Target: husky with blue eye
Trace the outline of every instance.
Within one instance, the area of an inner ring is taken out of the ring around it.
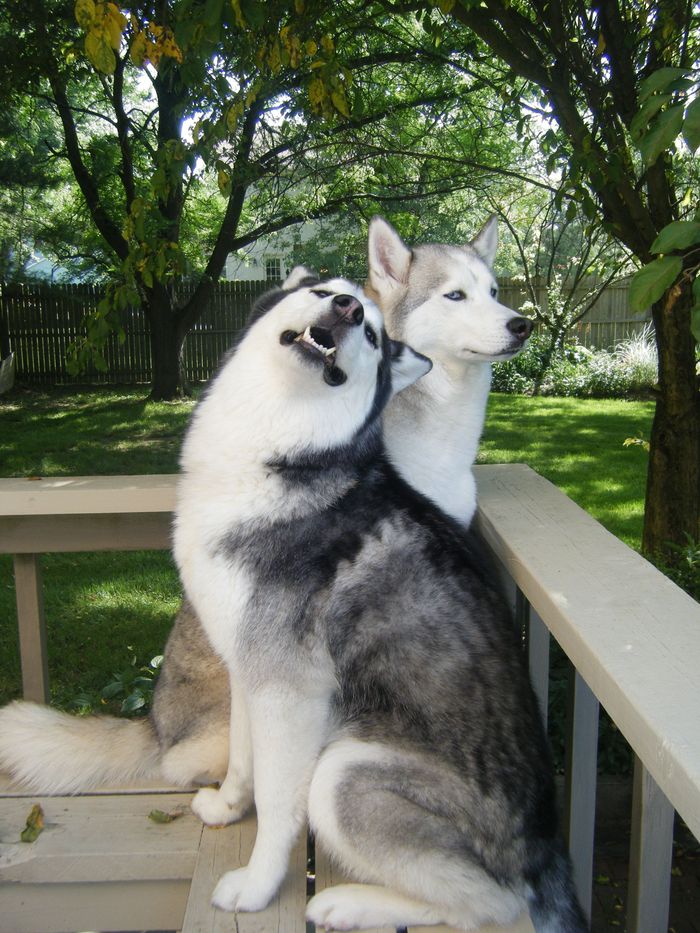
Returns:
[[[264,908],[275,895],[287,871],[289,854],[307,818],[321,844],[361,883],[327,889],[308,903],[308,920],[335,929],[446,923],[466,930],[511,921],[529,907],[537,933],[573,933],[586,929],[556,824],[553,782],[546,742],[515,627],[470,535],[398,475],[384,453],[380,415],[390,396],[429,371],[429,360],[387,337],[378,309],[347,281],[307,282],[302,279],[294,288],[271,295],[196,409],[183,446],[173,549],[188,600],[231,676],[231,761],[222,787],[199,790],[192,807],[207,824],[240,819],[255,802],[259,829],[249,864],[220,878],[212,902],[225,910],[254,911]]]

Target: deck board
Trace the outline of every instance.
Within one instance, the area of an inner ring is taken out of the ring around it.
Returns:
[[[240,913],[234,916],[211,906],[210,901],[215,885],[224,872],[244,866],[248,863],[255,839],[256,825],[254,817],[250,816],[239,823],[223,828],[204,828],[181,933],[230,933],[235,929],[236,933],[305,933],[306,875],[307,850],[305,833],[299,840],[292,853],[288,874],[278,895],[266,909],[255,913]]]

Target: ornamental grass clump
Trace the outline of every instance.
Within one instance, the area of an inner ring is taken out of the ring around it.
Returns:
[[[535,335],[524,352],[512,360],[494,365],[493,390],[517,394],[590,398],[634,398],[647,397],[656,383],[658,364],[653,328],[649,323],[642,331],[623,340],[612,351],[589,348],[573,343],[566,343],[553,351],[547,335]]]

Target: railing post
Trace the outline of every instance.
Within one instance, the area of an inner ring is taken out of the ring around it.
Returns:
[[[627,930],[631,933],[666,933],[668,925],[672,856],[674,809],[640,760],[635,756],[627,911]]]
[[[530,605],[527,629],[528,661],[531,681],[538,700],[543,723],[546,731],[548,718],[549,672],[550,648],[550,632],[540,617]]]
[[[567,717],[564,832],[573,864],[574,878],[580,902],[589,921],[591,916],[593,857],[597,769],[597,744],[598,738],[599,704],[595,696],[576,669],[573,667],[569,687]]]
[[[15,554],[14,559],[14,571],[23,690],[24,699],[45,703],[49,701],[48,670],[41,570],[38,554]]]

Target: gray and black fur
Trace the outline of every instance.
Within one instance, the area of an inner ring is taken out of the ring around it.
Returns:
[[[353,847],[376,856],[377,880],[390,886],[393,879],[382,875],[382,866],[399,848],[402,861],[418,857],[426,846],[452,860],[473,863],[504,888],[524,891],[536,930],[575,933],[587,928],[572,885],[570,865],[558,832],[553,778],[548,748],[514,623],[489,574],[479,541],[398,477],[377,442],[372,458],[355,465],[343,463],[361,481],[330,506],[287,525],[238,531],[221,544],[254,571],[261,598],[251,608],[246,663],[264,680],[267,651],[279,651],[282,637],[292,657],[309,639],[324,638],[338,680],[333,712],[340,735],[388,747],[396,754],[395,763],[350,767],[336,794],[338,823]],[[308,484],[318,464],[296,464],[287,476],[291,487]],[[283,635],[269,616],[285,606],[288,623]]]

